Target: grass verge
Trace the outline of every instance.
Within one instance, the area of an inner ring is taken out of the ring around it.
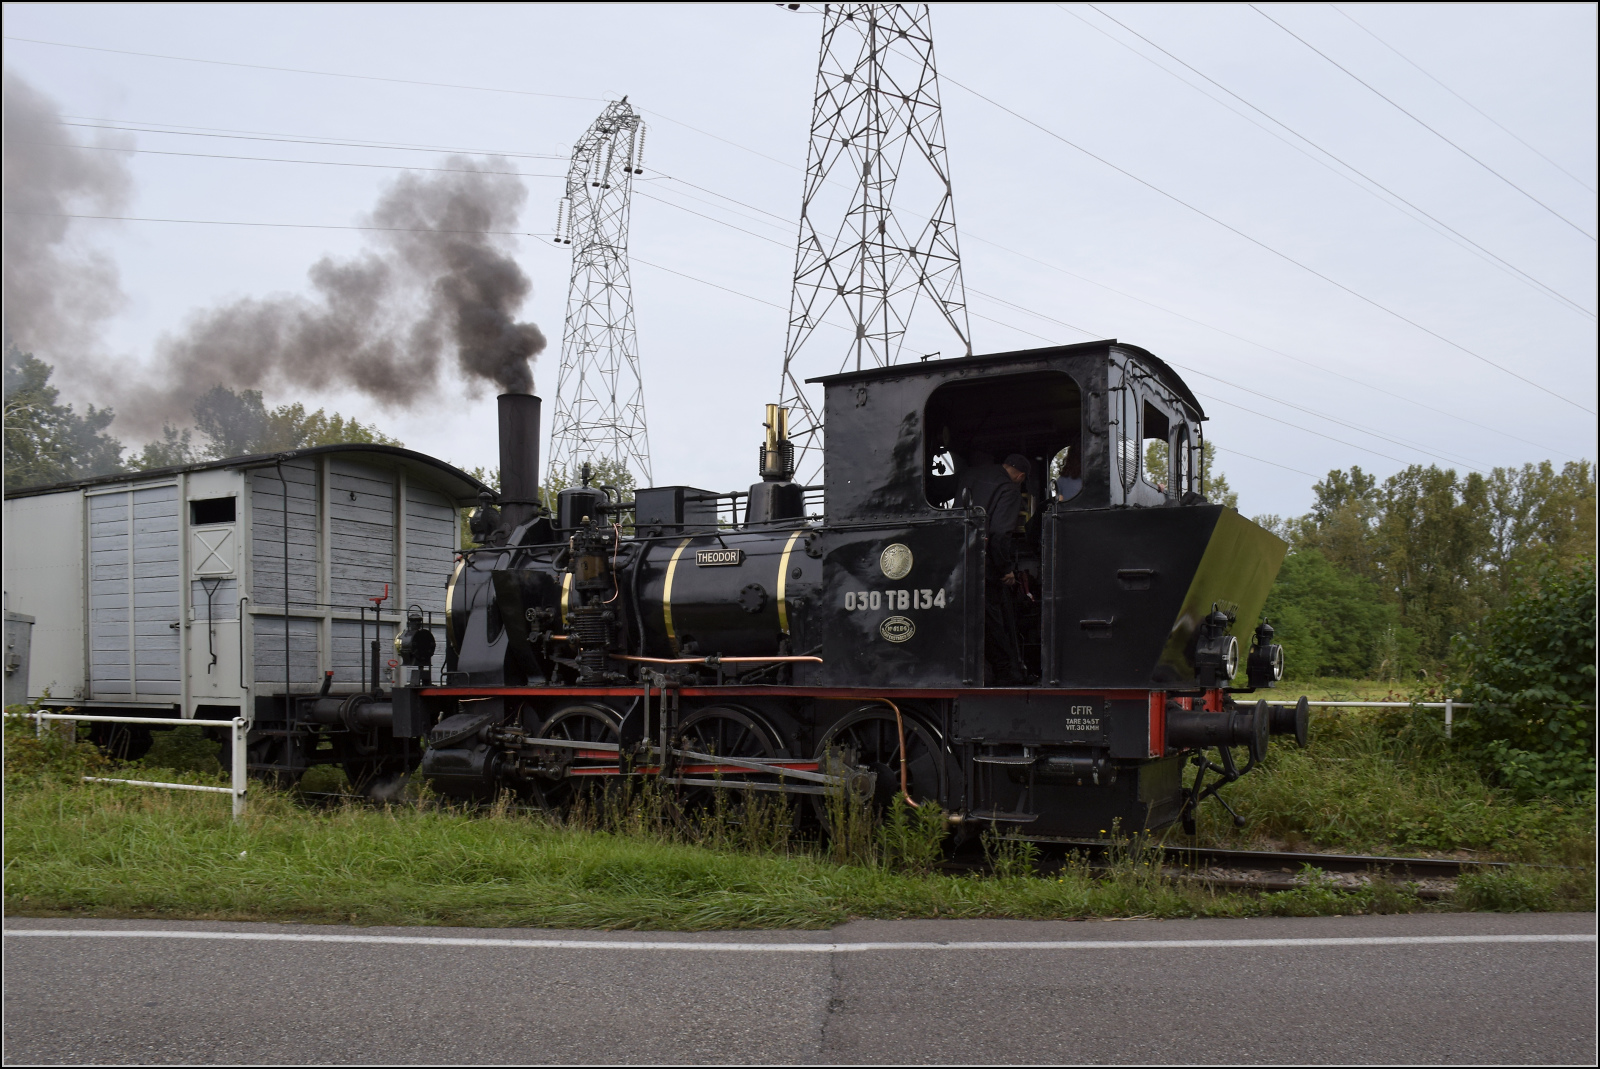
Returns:
[[[1563,858],[1575,868],[1524,866],[1461,878],[1453,901],[1427,904],[1403,883],[1344,889],[1311,870],[1294,890],[1260,893],[1171,880],[1145,855],[1126,849],[1107,868],[1092,871],[1080,860],[1040,877],[1032,845],[1002,838],[985,841],[991,875],[947,875],[935,870],[942,825],[931,813],[897,808],[879,828],[863,827],[849,811],[829,812],[837,834],[828,848],[795,836],[781,811],[733,804],[694,824],[670,823],[660,798],[613,799],[578,811],[564,824],[502,805],[473,811],[435,804],[382,809],[356,804],[314,810],[287,793],[253,786],[248,817],[235,823],[220,796],[82,783],[80,776],[109,771],[93,747],[7,728],[5,791],[5,901],[7,914],[453,925],[682,930],[827,927],[854,918],[1020,918],[1301,916],[1452,909],[1520,910],[1593,909],[1593,818],[1581,805],[1511,804],[1418,738],[1396,734],[1393,724],[1339,720],[1306,752],[1278,748],[1268,766],[1229,789],[1253,823],[1239,834],[1204,809],[1202,834],[1214,840],[1302,839],[1298,845],[1367,849],[1453,843],[1546,864]],[[197,761],[161,772],[159,778],[221,783]]]
[[[7,791],[5,904],[8,914],[412,924],[686,930],[827,927],[856,917],[1032,918],[1248,916],[1407,911],[1426,907],[1401,887],[1340,892],[1319,884],[1272,894],[1226,892],[1166,880],[1150,865],[1133,861],[1102,875],[1074,865],[1054,875],[958,876],[901,872],[880,864],[841,864],[810,852],[762,852],[672,842],[646,835],[555,826],[541,817],[503,809],[470,814],[447,808],[305,810],[279,792],[257,792],[247,819],[232,823],[221,799],[124,787],[39,783]],[[1497,887],[1494,902],[1549,909],[1550,894]]]

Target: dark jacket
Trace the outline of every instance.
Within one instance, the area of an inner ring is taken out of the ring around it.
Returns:
[[[992,464],[968,468],[960,474],[961,487],[970,493],[972,503],[984,508],[987,514],[988,552],[990,566],[1002,574],[1014,570],[1016,554],[1014,533],[1020,519],[1021,490],[1011,479],[1002,465]]]

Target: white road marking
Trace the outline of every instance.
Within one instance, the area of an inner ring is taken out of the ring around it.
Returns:
[[[115,930],[5,929],[6,937],[148,939],[512,948],[520,949],[822,954],[891,951],[1049,951],[1149,949],[1156,950],[1185,950],[1328,947],[1438,946],[1484,944],[1595,943],[1594,934],[1516,934],[1433,936],[1222,939],[1119,940],[784,943],[646,940],[516,939],[508,938],[297,933],[158,930]]]

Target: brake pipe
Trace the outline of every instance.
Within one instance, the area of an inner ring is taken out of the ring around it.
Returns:
[[[900,708],[890,699],[880,697],[875,699],[888,705],[894,712],[897,725],[899,744],[899,766],[901,793],[908,804],[914,808],[920,808],[919,804],[910,796],[908,788],[908,777],[905,759],[906,746],[903,719]]]

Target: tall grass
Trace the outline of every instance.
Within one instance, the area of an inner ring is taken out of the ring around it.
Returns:
[[[1557,799],[1522,800],[1485,782],[1476,765],[1449,747],[1435,711],[1400,709],[1314,713],[1311,745],[1304,751],[1276,739],[1264,765],[1223,791],[1248,824],[1239,830],[1214,802],[1204,803],[1198,815],[1200,839],[1217,845],[1275,846],[1384,853],[1471,853],[1485,858],[1593,866],[1595,829],[1593,795],[1576,803]]]
[[[841,790],[824,797],[821,828],[803,822],[783,794],[725,790],[689,798],[650,778],[583,792],[560,821],[502,799],[473,809],[424,797],[414,806],[375,807],[355,800],[309,809],[291,793],[253,785],[246,819],[233,822],[226,801],[209,795],[81,783],[81,775],[106,772],[107,762],[85,744],[9,726],[6,733],[5,900],[11,914],[298,920],[379,924],[503,925],[676,930],[827,927],[853,917],[1157,917],[1389,912],[1430,908],[1404,885],[1344,890],[1310,872],[1300,889],[1268,894],[1222,890],[1169,878],[1140,837],[1125,844],[1100,867],[1078,858],[1042,877],[1036,845],[991,831],[982,837],[990,872],[955,876],[939,871],[950,822],[936,806],[896,802],[877,820],[863,797]],[[1434,768],[1424,745],[1383,747],[1352,725],[1347,738],[1325,724],[1316,750],[1277,752],[1267,768],[1229,789],[1256,823],[1241,838],[1308,829],[1328,840],[1341,832],[1364,845],[1441,802],[1479,840],[1494,833],[1493,817],[1471,817],[1463,800],[1485,789]],[[1593,908],[1592,860],[1579,870],[1521,869],[1462,879],[1459,904],[1482,909]],[[1531,857],[1547,858],[1566,833],[1583,853],[1583,819],[1536,817],[1526,808],[1510,825],[1525,830]],[[220,782],[220,775],[192,769],[165,771],[157,778]],[[1206,811],[1203,827],[1216,838],[1229,834]],[[1443,788],[1406,781],[1444,776]]]
[[[504,804],[473,812],[450,806],[379,809],[355,804],[308,811],[283,792],[257,790],[247,817],[236,824],[214,800],[194,794],[41,781],[8,791],[5,908],[16,914],[409,924],[687,930],[827,927],[857,917],[1034,918],[1246,916],[1284,911],[1282,896],[1243,894],[1172,882],[1153,872],[1098,874],[1079,864],[1045,878],[1014,871],[991,876],[904,872],[881,864],[836,864],[819,852],[752,853],[636,834],[565,826]],[[1370,896],[1362,891],[1307,908],[1357,913]]]

